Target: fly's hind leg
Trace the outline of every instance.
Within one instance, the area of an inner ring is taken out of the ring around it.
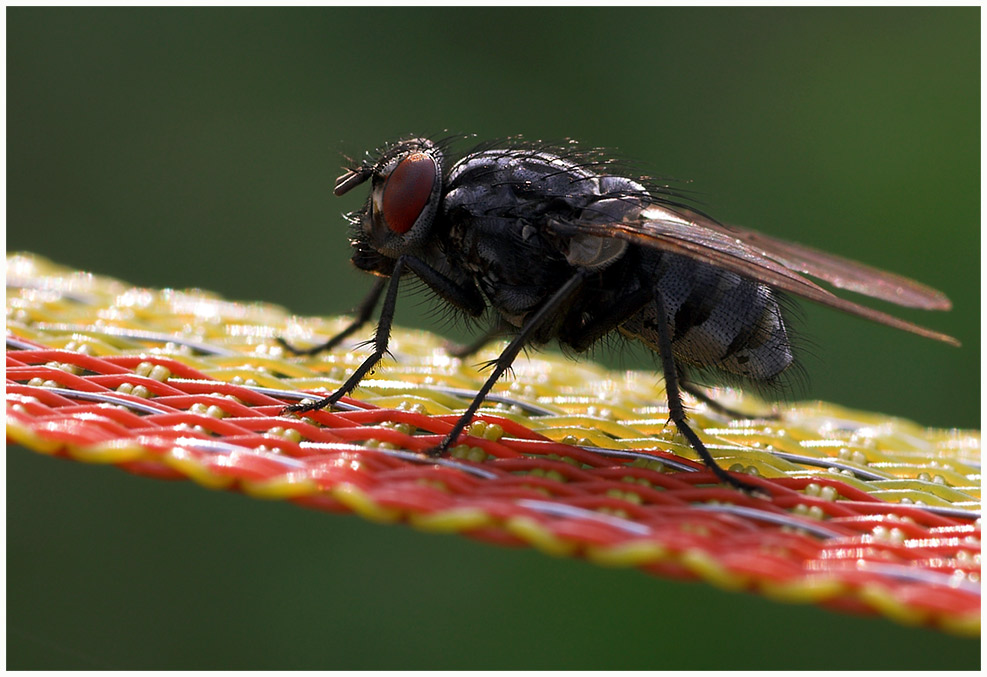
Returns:
[[[667,322],[659,320],[657,324],[659,356],[661,361],[670,418],[679,432],[689,443],[705,464],[720,481],[733,487],[751,493],[758,493],[760,489],[731,475],[719,465],[707,449],[702,441],[688,423],[685,409],[682,402],[679,381],[679,369],[674,359],[670,332]],[[666,312],[660,293],[653,296],[658,318],[666,318]]]
[[[707,394],[699,387],[687,379],[686,374],[680,368],[679,373],[679,383],[681,390],[687,393],[694,398],[705,404],[714,411],[730,418],[750,420],[776,420],[780,417],[777,413],[771,412],[764,414],[753,414],[740,411],[727,406],[720,403]]]

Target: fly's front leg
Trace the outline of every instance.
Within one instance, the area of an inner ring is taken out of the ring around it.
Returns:
[[[493,364],[493,370],[487,380],[477,393],[469,406],[440,444],[429,451],[429,455],[440,456],[447,452],[473,418],[482,403],[500,377],[510,368],[519,353],[541,326],[571,299],[580,289],[585,279],[585,273],[579,272],[571,278],[526,321],[519,332]]]
[[[387,348],[396,305],[397,294],[404,263],[402,258],[397,259],[387,285],[387,289],[378,324],[373,341],[374,351],[338,390],[326,397],[315,401],[302,402],[285,407],[281,413],[300,413],[320,409],[332,405],[355,388],[368,372],[372,370],[387,352]]]
[[[450,279],[417,257],[411,256],[403,256],[400,260],[425,283],[433,291],[444,300],[460,310],[474,317],[480,317],[486,309],[486,302],[479,290],[472,282],[458,283]]]
[[[481,315],[486,306],[479,291],[474,287],[458,285],[414,256],[402,256],[396,260],[386,287],[386,292],[373,342],[374,351],[336,392],[326,397],[315,401],[290,405],[283,409],[282,413],[299,413],[320,409],[333,404],[352,391],[379,362],[387,351],[396,305],[400,279],[406,268],[414,273],[446,300],[460,308],[475,315]],[[371,309],[376,303],[377,293],[373,303],[369,304]]]
[[[699,437],[688,424],[679,388],[679,371],[672,352],[671,338],[667,322],[664,304],[660,294],[654,294],[654,300],[658,318],[657,327],[659,352],[665,384],[669,415],[680,434],[684,436],[708,468],[724,483],[744,491],[753,493],[761,491],[758,487],[738,479],[726,472],[711,455]]]
[[[280,337],[276,338],[277,342],[286,350],[295,356],[311,356],[323,352],[330,351],[346,338],[355,332],[369,320],[387,284],[386,278],[378,278],[369,293],[356,309],[356,316],[351,324],[322,344],[307,348],[296,348]]]

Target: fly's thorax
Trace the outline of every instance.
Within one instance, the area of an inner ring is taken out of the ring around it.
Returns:
[[[558,155],[542,151],[519,149],[489,150],[469,154],[454,165],[447,178],[443,210],[452,215],[462,213],[468,216],[495,216],[525,219],[533,223],[550,216],[561,218],[572,218],[590,202],[602,197],[601,177],[576,163]]]
[[[371,169],[372,188],[370,198],[359,219],[366,243],[385,257],[395,259],[404,254],[419,253],[429,240],[441,200],[443,157],[441,151],[430,140],[418,138],[404,141],[387,150]]]
[[[519,326],[530,311],[536,308],[569,278],[569,267],[564,258],[545,237],[543,230],[525,220],[494,216],[482,217],[478,216],[467,220],[459,219],[448,223],[449,255],[455,257],[459,267],[468,272],[491,304],[509,324]]]
[[[448,237],[485,295],[508,323],[519,326],[532,310],[538,307],[579,269],[597,271],[610,267],[623,257],[629,245],[620,239],[583,234],[559,236],[552,230],[552,223],[590,221],[602,224],[635,220],[650,197],[643,186],[627,178],[596,175],[581,164],[555,154],[533,149],[486,150],[468,155],[453,166],[447,177],[441,218],[448,228]]]
[[[466,156],[453,167],[447,179],[443,210],[451,223],[472,223],[500,219],[505,220],[504,230],[519,230],[521,245],[531,240],[529,233],[534,228],[545,237],[548,245],[561,253],[572,267],[594,270],[606,267],[618,260],[627,249],[626,241],[583,234],[570,237],[548,238],[546,231],[554,221],[583,220],[604,224],[631,221],[638,218],[650,198],[643,185],[624,177],[600,176],[564,157],[541,151],[513,149],[483,151]],[[515,220],[520,229],[511,227],[505,221]]]

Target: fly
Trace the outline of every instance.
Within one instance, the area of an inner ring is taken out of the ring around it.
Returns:
[[[959,346],[954,338],[836,296],[805,277],[812,276],[838,287],[904,306],[932,310],[948,310],[952,305],[943,293],[909,279],[830,254],[717,221],[675,200],[663,190],[645,187],[644,181],[606,173],[612,162],[575,151],[520,145],[506,148],[478,147],[451,164],[446,156],[447,143],[413,137],[396,143],[337,178],[334,194],[341,195],[370,180],[370,196],[363,208],[349,215],[354,265],[379,277],[349,326],[324,344],[303,351],[281,343],[295,354],[312,354],[332,348],[368,321],[383,296],[373,351],[337,391],[325,398],[286,407],[285,412],[304,412],[330,406],[354,389],[386,353],[401,278],[414,274],[450,307],[476,319],[492,308],[495,319],[491,331],[513,336],[462,416],[431,454],[440,457],[456,442],[492,388],[526,345],[555,342],[578,354],[612,333],[640,342],[659,355],[671,421],[719,480],[741,490],[755,489],[721,468],[689,425],[681,394],[683,390],[714,406],[719,406],[691,384],[690,374],[701,371],[770,383],[794,363],[792,344],[779,300],[782,294],[796,295],[907,332]]]

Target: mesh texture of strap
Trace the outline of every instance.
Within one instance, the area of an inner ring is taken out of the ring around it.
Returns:
[[[440,338],[425,332],[394,329],[390,356],[337,409],[281,416],[284,405],[337,388],[368,354],[356,337],[328,355],[288,357],[275,339],[313,345],[346,327],[347,318],[299,318],[274,305],[233,303],[205,292],[135,288],[113,279],[67,269],[32,254],[7,257],[7,438],[34,451],[116,466],[147,476],[179,478],[328,511],[349,511],[378,522],[405,522],[422,530],[456,533],[494,543],[531,546],[555,555],[578,556],[603,565],[636,567],[659,576],[704,580],[721,588],[750,590],[778,600],[880,614],[901,623],[925,625],[971,637],[980,632],[980,431],[925,429],[911,422],[816,402],[774,407],[735,390],[716,390],[717,401],[743,411],[778,413],[779,419],[732,419],[690,400],[691,422],[721,465],[763,487],[768,497],[750,496],[719,484],[668,422],[661,379],[650,371],[614,371],[547,352],[520,358],[481,409],[466,441],[439,460],[423,454],[451,428],[485,377],[474,363],[497,357],[497,344],[464,361],[450,356]]]

